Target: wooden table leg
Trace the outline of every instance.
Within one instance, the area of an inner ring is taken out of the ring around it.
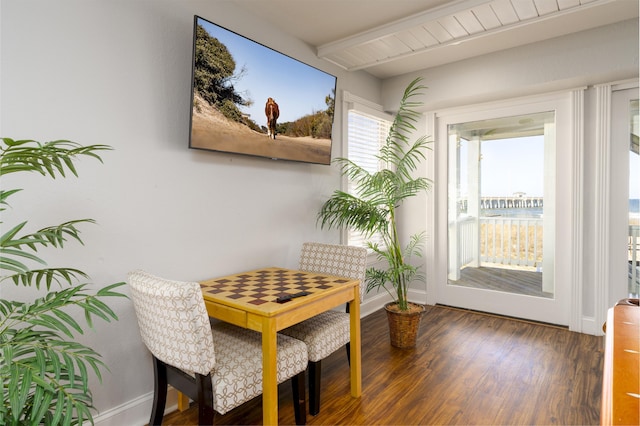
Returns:
[[[362,392],[361,373],[361,342],[360,319],[360,301],[359,288],[357,285],[354,289],[354,300],[349,302],[350,316],[350,371],[351,393],[352,397],[360,397]]]
[[[277,336],[275,322],[267,318],[263,319],[262,334],[263,370],[263,425],[278,425],[278,399],[277,376]]]
[[[178,411],[182,412],[183,411],[187,410],[189,407],[189,397],[181,392],[177,391],[177,399]]]

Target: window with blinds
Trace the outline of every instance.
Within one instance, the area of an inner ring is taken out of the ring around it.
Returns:
[[[380,148],[385,142],[391,124],[389,121],[351,109],[348,114],[347,158],[359,165],[371,173],[374,173],[383,167],[376,156]],[[349,230],[347,237],[349,245],[366,247],[366,240],[360,232]],[[355,193],[355,182],[348,182],[348,193]],[[367,240],[382,243],[381,239],[375,236]]]

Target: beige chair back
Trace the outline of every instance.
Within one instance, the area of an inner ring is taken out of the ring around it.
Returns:
[[[312,242],[305,242],[302,246],[300,258],[299,269],[306,271],[335,275],[360,280],[360,300],[363,300],[366,287],[365,280],[367,253],[366,248],[344,245],[337,245]]]
[[[143,342],[155,357],[168,364],[187,372],[206,375],[211,372],[215,364],[214,346],[211,327],[199,284],[195,282],[185,282],[166,280],[142,271],[135,271],[128,274],[132,298]]]

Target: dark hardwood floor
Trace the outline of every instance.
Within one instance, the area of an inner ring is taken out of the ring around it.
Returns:
[[[417,348],[409,350],[395,349],[388,344],[388,328],[384,311],[379,311],[362,319],[362,374],[363,396],[357,399],[350,396],[349,371],[345,351],[339,351],[323,361],[321,412],[316,416],[307,415],[307,424],[316,425],[597,425],[599,421],[604,338],[571,332],[562,328],[439,306],[428,306],[422,320]],[[216,415],[215,424],[262,424],[261,401],[259,397],[223,416]],[[290,382],[280,385],[279,424],[294,424]],[[193,403],[187,411],[171,413],[164,418],[164,425],[192,425],[197,423],[197,408]]]

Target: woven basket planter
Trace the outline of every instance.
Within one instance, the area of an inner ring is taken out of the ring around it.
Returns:
[[[425,310],[425,306],[413,303],[409,303],[411,311],[400,311],[395,308],[396,302],[385,304],[385,310],[387,315],[390,332],[390,342],[392,346],[399,348],[412,348],[416,346],[416,341],[422,315]]]

